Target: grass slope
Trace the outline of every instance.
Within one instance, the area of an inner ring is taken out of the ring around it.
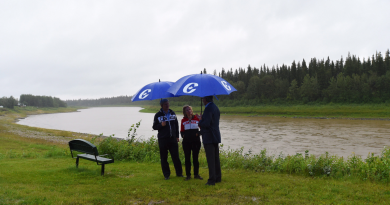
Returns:
[[[390,200],[390,188],[387,184],[360,180],[352,178],[342,179],[336,179],[325,177],[309,177],[286,174],[259,172],[241,169],[222,169],[223,181],[212,187],[205,186],[206,180],[198,180],[183,181],[183,178],[173,177],[169,180],[163,180],[160,163],[140,163],[129,161],[117,161],[113,164],[107,165],[105,176],[100,176],[100,167],[91,161],[80,160],[79,168],[75,168],[75,159],[71,158],[66,144],[61,141],[45,139],[64,138],[68,139],[84,137],[75,133],[26,127],[13,124],[14,118],[25,115],[24,111],[16,110],[0,117],[0,204],[388,204]],[[206,179],[208,178],[208,171],[206,167],[200,167],[200,174]],[[34,137],[29,137],[30,133],[35,133]],[[43,138],[35,137],[42,134]],[[41,110],[35,112],[47,112]],[[91,136],[83,136],[87,139]]]

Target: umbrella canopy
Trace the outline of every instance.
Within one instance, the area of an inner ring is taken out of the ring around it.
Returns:
[[[237,91],[234,87],[224,79],[214,75],[208,74],[204,74],[194,74],[185,76],[181,78],[172,85],[167,91],[171,93],[176,96],[187,95],[202,97],[208,96],[221,95],[228,95],[232,92]]]
[[[171,93],[167,92],[168,88],[170,88],[173,83],[174,82],[170,82],[165,81],[161,82],[156,82],[148,84],[143,87],[135,94],[133,96],[131,100],[132,102],[136,101],[149,100],[159,99],[161,98],[176,97]]]

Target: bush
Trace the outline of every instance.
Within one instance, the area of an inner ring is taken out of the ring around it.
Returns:
[[[380,156],[370,155],[364,160],[359,156],[353,155],[345,160],[343,157],[331,156],[327,152],[321,156],[309,155],[308,149],[303,156],[299,153],[291,156],[289,155],[285,156],[281,153],[276,157],[273,155],[269,156],[264,148],[259,154],[252,154],[251,150],[247,153],[243,154],[243,147],[235,150],[229,148],[225,149],[221,144],[220,155],[221,168],[226,169],[244,169],[253,170],[257,172],[268,172],[292,174],[314,177],[330,177],[334,178],[351,177],[355,177],[364,180],[383,182],[388,183],[390,179],[390,149],[385,147]],[[125,140],[121,139],[117,139],[112,136],[104,139],[98,144],[98,148],[101,153],[113,155],[116,160],[128,160],[140,162],[160,162],[159,148],[157,140],[154,136],[147,140],[138,140],[134,138],[136,128],[140,125],[137,122],[137,126],[132,126],[133,129],[129,130],[129,138]],[[199,155],[199,161],[201,166],[207,166],[207,162],[204,151],[202,148]],[[182,161],[184,161],[184,154],[181,150],[181,143],[179,143],[179,154]],[[133,131],[132,135],[130,131]]]

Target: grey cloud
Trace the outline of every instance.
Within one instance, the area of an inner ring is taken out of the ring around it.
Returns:
[[[160,80],[167,81],[174,81],[185,75],[199,72],[205,68],[209,71],[245,67],[249,64],[256,67],[263,65],[290,64],[293,60],[300,61],[304,58],[308,61],[311,57],[338,59],[350,52],[362,58],[367,57],[378,51],[385,52],[389,47],[389,15],[390,2],[384,0],[380,1],[300,1],[110,1],[0,1],[0,22],[2,26],[0,33],[0,96],[18,96],[25,93],[37,95],[50,95],[68,99],[105,97],[121,95],[132,95],[143,85]]]

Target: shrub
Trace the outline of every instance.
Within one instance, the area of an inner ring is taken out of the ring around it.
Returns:
[[[226,169],[244,169],[253,170],[257,172],[271,172],[292,174],[315,177],[326,177],[339,178],[352,176],[364,180],[378,181],[388,183],[390,179],[390,149],[385,147],[380,156],[370,155],[364,160],[359,156],[353,155],[345,159],[342,157],[334,156],[330,156],[328,152],[320,156],[310,155],[307,149],[304,155],[299,153],[291,156],[289,155],[285,156],[281,152],[277,157],[273,155],[267,155],[266,149],[261,150],[259,154],[252,154],[251,149],[247,153],[243,154],[243,147],[235,150],[228,147],[226,150],[221,144],[220,155],[221,168]],[[140,162],[160,162],[159,148],[157,140],[154,136],[147,140],[139,140],[134,138],[139,124],[139,122],[129,130],[129,138],[124,140],[117,139],[112,136],[105,138],[98,144],[98,148],[101,153],[113,155],[116,160],[130,160]],[[207,166],[207,162],[204,151],[202,148],[199,155],[199,161],[201,166]],[[179,143],[179,154],[182,161],[184,161],[184,154],[181,150],[181,143]],[[12,157],[12,153],[8,153],[8,157]]]

